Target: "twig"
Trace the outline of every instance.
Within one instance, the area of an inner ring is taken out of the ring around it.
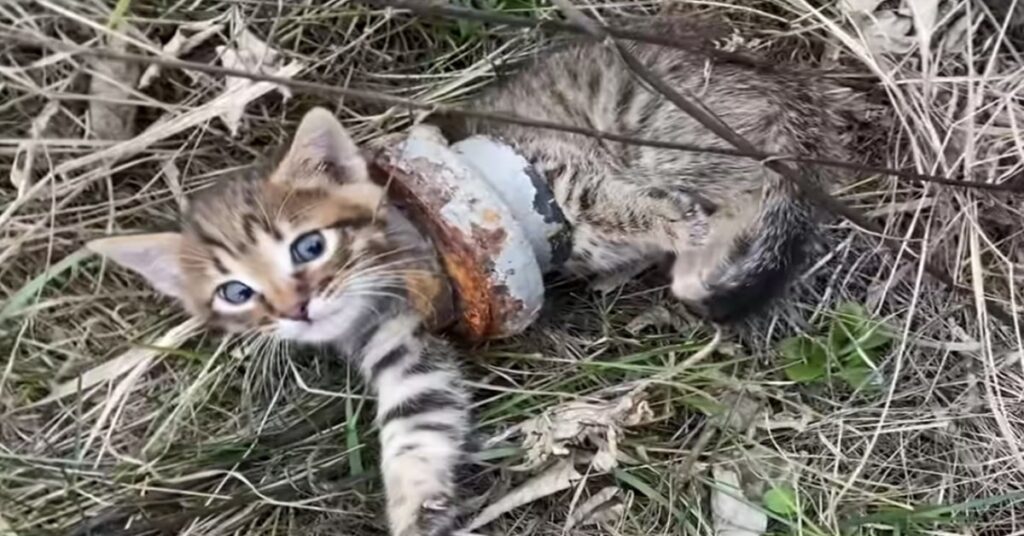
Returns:
[[[365,90],[354,89],[181,60],[136,54],[70,44],[57,40],[24,33],[4,26],[5,32],[0,32],[3,39],[29,46],[45,47],[66,53],[104,58],[116,61],[159,64],[164,67],[196,71],[268,82],[311,93],[343,97],[366,102],[372,102],[454,116],[469,117],[485,121],[506,123],[576,134],[613,142],[691,152],[697,152],[750,158],[763,161],[781,162],[786,161],[810,165],[838,168],[869,174],[885,174],[919,182],[933,183],[962,188],[999,192],[1024,193],[1024,184],[1016,184],[1018,177],[1024,177],[1024,173],[1013,176],[1000,184],[967,181],[903,170],[836,160],[770,153],[757,150],[744,150],[644,139],[611,132],[530,118],[505,113],[480,111],[424,102]]]
[[[755,153],[759,150],[728,125],[694,95],[683,96],[684,91],[671,87],[660,77],[652,71],[615,38],[584,14],[568,0],[550,0],[560,8],[565,16],[590,32],[594,37],[609,41],[615,48],[630,71],[657,93],[669,100],[677,107],[734,147],[746,153]],[[913,259],[921,261],[927,273],[953,291],[972,298],[971,290],[957,286],[948,273],[908,245],[896,239],[886,236],[885,231],[858,211],[842,203],[820,188],[802,173],[779,161],[768,159],[761,163],[796,186],[801,194],[820,206],[846,219],[855,225],[878,236],[884,244],[898,254],[905,250]],[[991,300],[987,300],[992,315],[1011,328],[1014,324],[1012,316],[998,304]]]
[[[569,33],[593,39],[594,35],[574,21],[566,21],[551,19],[540,19],[510,15],[503,13],[450,5],[434,4],[420,0],[355,0],[359,3],[369,6],[403,10],[421,17],[462,20],[534,30],[549,33]],[[706,38],[673,35],[669,36],[640,30],[598,24],[602,31],[616,38],[684,50],[697,51],[715,60],[735,63],[766,72],[787,72],[791,70],[783,64],[769,62],[751,55],[740,52],[723,50],[710,45]],[[850,71],[815,69],[801,69],[805,73],[829,78],[846,79],[864,75]],[[847,84],[864,88],[865,84],[857,84],[845,79]]]
[[[539,19],[509,15],[503,13],[450,5],[442,5],[413,0],[357,0],[357,2],[368,6],[403,10],[422,17],[463,20],[528,29],[551,33],[570,33],[593,39],[592,33],[574,23],[555,19]],[[715,59],[733,62],[766,70],[778,70],[778,64],[769,64],[749,55],[717,49],[708,45],[705,39],[685,36],[669,36],[630,29],[602,26],[603,31],[617,38],[685,50],[698,50]]]

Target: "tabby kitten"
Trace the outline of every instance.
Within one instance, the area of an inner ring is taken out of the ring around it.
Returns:
[[[257,331],[284,339],[333,345],[353,361],[377,397],[376,417],[380,427],[381,463],[391,534],[402,536],[444,536],[454,534],[457,511],[455,473],[465,456],[465,443],[470,429],[469,401],[450,348],[424,331],[424,318],[410,300],[410,279],[439,269],[429,244],[399,213],[382,204],[383,189],[369,181],[367,167],[356,146],[332,114],[318,107],[305,116],[284,159],[268,177],[227,181],[195,198],[182,219],[183,231],[104,238],[91,242],[89,248],[143,275],[156,289],[181,301],[190,313],[230,332]]]
[[[392,533],[403,536],[440,536],[454,533],[454,470],[463,457],[469,425],[467,396],[448,348],[422,331],[424,320],[412,304],[408,278],[413,271],[437,269],[426,242],[395,209],[383,203],[383,190],[369,181],[366,163],[335,117],[319,108],[304,117],[286,158],[267,178],[226,182],[196,199],[183,219],[183,232],[109,238],[90,243],[92,249],[144,275],[155,288],[182,301],[190,312],[230,331],[261,330],[289,340],[334,344],[353,360],[378,397],[382,466]],[[469,121],[454,125],[456,132],[492,134],[513,145],[542,169],[573,229],[574,248],[566,268],[579,274],[633,273],[666,257],[674,258],[672,292],[717,321],[741,318],[775,294],[785,283],[813,230],[811,209],[786,182],[749,159],[627,145],[519,126]],[[584,43],[555,52],[479,98],[472,106],[652,139],[721,147],[725,144],[670,103],[635,80],[611,48]],[[835,89],[825,82],[708,62],[698,53],[634,44],[630,48],[652,70],[682,90],[696,94],[735,129],[765,151],[842,158]]]

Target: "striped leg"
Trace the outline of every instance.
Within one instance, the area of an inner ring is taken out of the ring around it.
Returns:
[[[423,332],[420,317],[413,315],[399,315],[381,323],[361,352],[360,370],[378,396],[377,419],[380,427],[381,469],[387,493],[389,523],[394,536],[450,536],[454,534],[458,510],[456,502],[456,469],[463,460],[466,439],[469,432],[469,398],[463,386],[450,349]]]

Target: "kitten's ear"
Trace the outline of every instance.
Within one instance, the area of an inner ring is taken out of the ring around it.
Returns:
[[[88,249],[140,274],[157,290],[169,296],[179,299],[184,299],[183,278],[181,268],[180,254],[182,245],[182,235],[178,233],[155,233],[149,234],[109,237],[90,241],[85,245]]]
[[[369,177],[366,163],[355,143],[334,115],[324,108],[316,107],[306,113],[295,134],[290,149],[270,179],[277,182],[301,181],[320,170],[329,169],[333,171],[333,179],[348,183],[369,181]]]

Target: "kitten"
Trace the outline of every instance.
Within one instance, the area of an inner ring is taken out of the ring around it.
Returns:
[[[89,248],[143,275],[156,289],[181,301],[190,313],[232,333],[255,330],[288,340],[333,344],[354,363],[377,397],[376,419],[380,427],[381,467],[392,534],[403,536],[444,536],[454,534],[456,519],[456,469],[465,459],[465,445],[470,430],[469,399],[450,348],[424,331],[424,316],[413,302],[416,278],[440,270],[427,241],[396,211],[382,205],[383,189],[370,181],[365,160],[337,119],[320,107],[305,115],[281,164],[268,176],[227,181],[195,198],[182,218],[183,231],[104,238],[89,243]]]
[[[469,424],[468,398],[449,348],[423,332],[424,317],[413,303],[412,275],[438,270],[427,243],[396,210],[383,203],[383,190],[369,181],[366,162],[334,116],[317,108],[303,118],[288,153],[276,170],[265,178],[230,181],[194,200],[180,232],[106,238],[91,243],[90,248],[143,275],[157,289],[180,300],[191,313],[229,331],[261,330],[285,339],[335,345],[352,359],[378,397],[382,467],[392,533],[403,536],[452,535],[456,518],[454,470],[464,456]],[[636,271],[667,256],[674,256],[673,293],[716,320],[731,320],[749,313],[777,293],[792,272],[813,229],[811,207],[783,180],[750,159],[617,144],[586,137],[510,125],[466,121],[455,127],[464,133],[484,133],[505,139],[544,170],[559,204],[574,228],[574,247],[567,269],[582,274]],[[725,147],[723,142],[665,100],[636,81],[610,47],[583,43],[549,55],[503,85],[486,92],[472,105],[481,109],[506,112],[653,139]],[[646,45],[631,45],[635,54],[666,81],[697,95],[735,129],[764,151],[841,158],[834,88],[821,81],[755,71],[735,65],[709,65],[700,54]]]
[[[487,134],[504,140],[543,170],[563,212],[574,227],[572,255],[565,268],[576,275],[633,275],[661,260],[674,258],[672,292],[695,310],[716,321],[735,321],[759,309],[784,288],[814,230],[812,208],[788,181],[751,159],[623,144],[572,134],[502,123],[444,119],[447,134],[455,140],[470,134]],[[727,148],[726,143],[633,76],[612,46],[576,44],[542,58],[505,83],[493,87],[471,104],[475,109],[518,115],[649,139]],[[824,81],[791,74],[775,74],[726,63],[711,64],[699,53],[634,43],[628,48],[652,71],[683,92],[693,94],[756,147],[766,152],[846,160],[841,138],[840,89]],[[649,25],[668,34],[686,30],[687,22],[657,20]],[[829,183],[833,178],[822,168],[806,168],[817,183]]]

